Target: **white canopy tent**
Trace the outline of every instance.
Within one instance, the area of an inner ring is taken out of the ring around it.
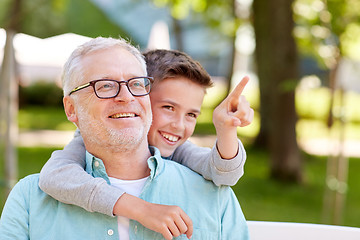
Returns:
[[[19,73],[21,77],[21,83],[26,85],[38,80],[49,81],[53,81],[59,79],[63,65],[73,50],[79,45],[89,40],[91,38],[71,33],[64,34],[44,39],[39,38],[25,34],[19,33],[14,38],[14,44],[15,54],[19,69]],[[6,38],[6,34],[4,30],[0,28],[0,55],[3,56],[3,50]],[[1,56],[0,62],[1,64],[2,58]]]

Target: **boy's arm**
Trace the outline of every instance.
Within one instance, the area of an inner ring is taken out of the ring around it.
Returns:
[[[203,148],[199,148],[186,143],[176,149],[174,153],[173,159],[177,160],[184,165],[201,174],[205,178],[212,181],[217,185],[234,185],[243,174],[243,168],[245,163],[246,155],[245,150],[241,142],[237,137],[237,126],[241,127],[249,125],[252,121],[254,113],[246,99],[241,94],[249,79],[246,76],[221,104],[214,110],[213,119],[217,134],[217,142],[211,151]]]
[[[248,125],[252,122],[254,116],[254,112],[249,103],[244,96],[241,95],[245,87],[249,80],[249,77],[244,77],[241,81],[232,92],[228,95],[226,99],[216,107],[213,113],[213,122],[216,129],[217,137],[217,145],[220,155],[225,159],[229,159],[234,157],[238,149],[236,142],[237,138],[237,127],[244,127]]]
[[[119,200],[119,204],[115,204],[114,211],[115,215],[125,216],[129,218],[133,219],[137,221],[147,228],[159,233],[163,235],[166,240],[170,240],[184,234],[190,239],[192,235],[193,231],[193,225],[192,221],[188,215],[178,206],[164,205],[156,204],[148,202],[136,197],[125,193]]]
[[[124,192],[107,184],[105,180],[101,178],[95,178],[90,175],[84,170],[85,166],[85,147],[81,136],[77,130],[74,138],[63,150],[55,151],[40,172],[39,187],[45,192],[54,198],[62,202],[79,206],[91,212],[99,212],[113,217],[113,208],[119,198]]]
[[[205,179],[213,181],[217,186],[224,185],[228,185],[230,186],[235,185],[244,172],[244,166],[246,158],[246,153],[242,144],[240,140],[235,141],[238,146],[238,151],[234,158],[230,159],[223,159],[220,155],[215,143],[214,148],[200,147],[194,144],[189,141],[187,141],[176,149],[172,158],[176,161],[183,165],[188,167],[194,171],[202,175]]]

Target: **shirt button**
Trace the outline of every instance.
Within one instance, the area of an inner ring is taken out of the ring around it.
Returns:
[[[137,225],[135,225],[134,229],[135,235],[137,232]]]
[[[97,161],[95,161],[94,164],[95,167],[99,167],[100,163]]]
[[[114,233],[115,232],[111,229],[110,228],[107,232],[109,236],[112,236]]]

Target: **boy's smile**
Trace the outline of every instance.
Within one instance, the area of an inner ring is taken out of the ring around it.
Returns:
[[[182,137],[173,135],[170,133],[169,133],[159,131],[162,136],[171,143],[175,143]]]
[[[196,123],[196,119],[200,113],[201,107],[205,93],[204,87],[187,79],[182,77],[176,78],[169,78],[161,81],[154,86],[150,92],[150,96],[153,114],[153,121],[148,136],[149,144],[160,149],[162,156],[165,157],[172,155],[176,148],[185,142],[193,133]]]

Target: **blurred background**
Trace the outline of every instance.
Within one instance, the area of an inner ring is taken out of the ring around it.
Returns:
[[[244,92],[255,113],[255,119],[250,126],[238,129],[238,134],[247,151],[245,174],[233,188],[248,220],[261,220],[295,222],[320,223],[360,227],[360,106],[360,0],[182,0],[0,0],[0,209],[2,209],[9,191],[18,180],[29,174],[38,172],[54,150],[61,149],[71,140],[75,126],[67,120],[62,107],[62,91],[60,85],[61,68],[73,49],[90,38],[98,36],[126,38],[142,50],[157,48],[175,49],[184,51],[200,62],[211,75],[216,85],[207,93],[192,141],[203,146],[213,146],[215,130],[212,124],[212,111],[246,74],[251,79]]]

